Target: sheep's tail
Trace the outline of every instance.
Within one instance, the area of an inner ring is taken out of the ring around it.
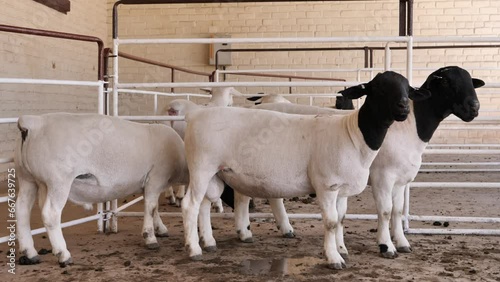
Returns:
[[[41,127],[41,117],[37,116],[25,115],[19,118],[18,121],[17,125],[21,133],[22,142],[24,143],[26,140],[30,131]]]

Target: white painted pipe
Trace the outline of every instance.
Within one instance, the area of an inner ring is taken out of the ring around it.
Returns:
[[[97,104],[98,114],[104,114],[104,85],[103,81],[99,81],[100,83],[98,89],[98,102]]]
[[[385,46],[385,51],[384,53],[385,57],[384,66],[384,71],[388,71],[391,70],[391,50],[389,46],[389,44],[388,42]]]
[[[0,197],[0,203],[8,202],[8,201],[10,197],[6,196],[2,196],[4,197]]]
[[[241,43],[322,43],[337,42],[341,43],[348,42],[358,42],[362,43],[367,42],[399,42],[403,43],[408,41],[408,37],[378,37],[356,36],[350,37],[291,37],[269,38],[183,38],[153,39],[115,39],[118,44],[200,44],[223,43],[234,43],[232,44]]]
[[[500,165],[500,162],[425,162],[420,165],[424,166],[483,166]]]
[[[113,113],[111,113],[115,116],[118,116],[119,112],[118,111],[118,101],[119,75],[119,71],[118,66],[119,68],[118,59],[118,50],[119,44],[117,39],[114,39],[113,42],[113,51],[112,49],[113,55]]]
[[[410,188],[491,188],[496,189],[500,188],[500,182],[414,182],[410,183]]]
[[[144,197],[142,196],[140,196],[121,206],[116,209],[115,214],[116,214],[120,213],[123,210],[127,208],[144,199]]]
[[[120,118],[128,120],[141,121],[181,121],[185,119],[185,117],[183,116],[117,116]]]
[[[9,157],[7,158],[0,158],[0,164],[5,164],[14,162],[14,158],[13,157]]]
[[[316,219],[321,220],[321,214],[317,213],[313,214],[299,214],[296,213],[292,214],[288,214],[289,219]],[[346,219],[374,220],[377,219],[377,215],[371,214],[346,214]],[[118,212],[117,215],[119,217],[143,217],[145,212]],[[271,213],[249,213],[250,218],[274,218],[274,215]],[[216,218],[234,218],[234,213],[211,213],[211,217]],[[159,212],[160,216],[175,217],[182,217],[182,212]]]
[[[455,169],[456,168],[440,169],[434,169],[430,168],[428,169],[420,169],[419,172],[437,172],[435,173],[442,172],[486,172],[500,172],[500,169],[489,169],[473,168]]]
[[[500,223],[500,218],[488,217],[467,217],[445,216],[422,216],[413,215],[409,216],[410,221],[411,220],[420,221],[438,221],[459,222],[480,223]]]
[[[104,233],[104,220],[103,207],[103,203],[97,203],[97,213],[99,216],[97,219],[97,231],[102,233],[103,231]]]
[[[16,123],[17,123],[18,119],[17,117],[15,118],[0,118],[0,124]]]
[[[207,94],[186,93],[176,93],[166,92],[150,91],[146,90],[128,89],[118,89],[117,91],[120,93],[129,93],[136,94],[155,95],[163,96],[176,97],[187,97],[191,96],[196,97],[205,97],[209,98],[213,95]]]
[[[0,84],[4,83],[5,84],[30,84],[53,85],[61,85],[82,86],[99,86],[103,84],[99,81],[85,81],[63,80],[40,79],[17,78],[0,78]]]
[[[500,229],[444,229],[440,228],[434,229],[414,229],[412,228],[406,231],[407,234],[418,234],[441,235],[493,235],[497,236],[500,235]]]
[[[78,219],[67,222],[61,224],[61,228],[64,228],[84,223],[96,220],[101,216],[97,214],[95,215],[94,215]],[[46,228],[39,228],[37,229],[31,230],[31,234],[34,235],[40,234],[46,232]],[[8,241],[9,237],[10,236],[0,237],[0,243],[4,243]]]
[[[316,87],[348,87],[358,85],[359,81],[342,82],[344,81],[319,81],[315,82],[311,81],[294,81],[290,82],[286,81],[264,82],[254,82],[248,81],[250,82],[180,82],[172,83],[168,82],[162,83],[120,83],[117,87],[124,88],[154,88],[158,87],[171,88],[191,88],[196,87],[196,88],[219,87]]]
[[[408,39],[407,44],[407,60],[406,64],[407,70],[407,79],[409,83],[409,85],[413,85],[413,45],[414,39],[412,36],[408,36],[407,39]]]
[[[447,154],[452,155],[454,154],[459,155],[491,155],[500,154],[500,150],[490,149],[492,150],[482,149],[430,149],[425,149],[424,152],[425,155]]]

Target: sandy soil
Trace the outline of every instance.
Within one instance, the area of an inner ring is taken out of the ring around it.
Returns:
[[[252,228],[255,243],[242,243],[237,239],[232,219],[214,218],[213,223],[218,249],[216,253],[205,253],[202,261],[190,261],[183,247],[182,219],[178,217],[162,218],[169,228],[170,238],[158,238],[162,248],[157,251],[146,250],[141,235],[142,218],[127,218],[119,220],[119,234],[97,234],[95,221],[62,230],[75,264],[61,269],[55,257],[49,253],[41,256],[42,261],[39,265],[25,266],[17,265],[15,276],[7,273],[7,244],[0,245],[0,281],[208,281],[323,281],[340,279],[350,281],[500,281],[500,236],[428,235],[407,235],[414,252],[410,254],[402,254],[396,259],[381,259],[375,239],[376,221],[346,220],[346,244],[350,253],[347,270],[335,271],[327,268],[323,254],[323,228],[321,220],[292,220],[297,237],[293,239],[286,239],[281,237],[272,219],[253,219]],[[411,213],[422,215],[500,216],[500,189],[458,189],[413,189],[411,196]],[[463,179],[488,182],[500,181],[500,173],[425,173],[418,176],[419,181],[459,181]],[[371,192],[369,188],[360,195],[350,198],[348,213],[374,213],[374,205]],[[320,210],[314,200],[305,197],[285,201],[288,212],[316,213]],[[93,213],[68,203],[63,215],[65,221]],[[472,227],[500,229],[499,224],[462,224],[450,222],[449,228]],[[37,249],[51,249],[49,241],[45,234],[34,236]],[[412,222],[410,227],[445,228],[430,222]],[[166,199],[161,199],[161,210],[180,212],[179,208],[168,205]],[[32,228],[41,227],[39,211],[35,206]],[[270,210],[263,200],[257,200],[256,212],[266,212]],[[1,204],[0,217],[6,219],[6,207]],[[141,211],[142,205],[136,205],[130,211]],[[0,236],[7,235],[5,230],[0,230]]]

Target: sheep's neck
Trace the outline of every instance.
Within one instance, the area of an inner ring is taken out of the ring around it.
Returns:
[[[373,109],[369,107],[361,107],[359,111],[358,125],[362,134],[366,144],[373,150],[378,150],[381,146],[386,134],[388,129],[394,120],[387,117],[384,118],[384,113],[378,113]]]
[[[443,119],[450,115],[451,111],[445,107],[438,107],[436,101],[433,101],[432,97],[422,101],[414,101],[413,105],[414,109],[415,120],[416,120],[417,133],[420,139],[424,142],[429,142],[437,128]]]

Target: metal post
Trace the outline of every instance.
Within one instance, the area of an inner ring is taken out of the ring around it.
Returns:
[[[391,69],[391,51],[389,45],[389,43],[387,43],[385,47],[385,58],[384,71],[387,71]]]
[[[404,213],[403,228],[404,232],[407,232],[409,229],[409,222],[410,196],[410,184],[408,184],[405,186],[404,195]]]
[[[412,86],[413,76],[413,38],[414,37],[410,36],[407,38],[409,39],[407,43],[407,78],[410,86],[411,84]]]

